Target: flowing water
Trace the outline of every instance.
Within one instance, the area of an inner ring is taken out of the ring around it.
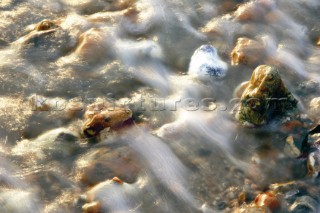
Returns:
[[[239,37],[254,39],[262,45],[267,59],[262,62],[280,67],[283,81],[299,102],[299,114],[309,117],[311,127],[320,117],[320,113],[310,113],[310,99],[319,96],[320,69],[320,24],[320,0],[258,0],[254,1],[228,0],[181,0],[177,1],[159,0],[42,0],[0,0],[0,190],[0,212],[81,212],[85,205],[98,200],[101,212],[231,212],[242,204],[239,194],[246,193],[245,202],[251,203],[257,194],[268,189],[269,184],[290,181],[310,181],[306,174],[306,161],[286,156],[283,149],[288,134],[274,123],[260,128],[246,128],[233,118],[232,110],[238,101],[233,92],[241,82],[248,81],[257,64],[232,65],[230,55]],[[129,107],[133,112],[134,124],[118,133],[108,135],[96,143],[89,142],[81,133],[84,107],[102,98],[115,104]],[[189,61],[195,50],[205,44],[212,44],[217,50],[218,54],[228,67],[226,76],[220,80],[208,75],[206,79],[198,79],[188,74]],[[124,183],[118,184],[109,180],[117,175]],[[70,112],[68,105],[83,106],[78,110]],[[319,195],[312,197],[320,204]],[[40,107],[45,105],[52,105],[50,109]]]

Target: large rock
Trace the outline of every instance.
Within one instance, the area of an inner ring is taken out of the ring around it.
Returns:
[[[295,109],[297,105],[297,101],[285,86],[277,69],[273,67],[266,65],[261,65],[256,68],[253,73],[250,80],[249,84],[243,93],[241,97],[241,101],[240,106],[236,114],[236,118],[242,123],[248,125],[255,125],[257,126],[265,124],[269,121],[276,116],[282,116],[291,110]]]

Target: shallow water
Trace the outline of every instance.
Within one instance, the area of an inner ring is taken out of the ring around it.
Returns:
[[[253,70],[260,64],[270,64],[280,68],[283,81],[299,102],[299,114],[307,118],[305,126],[314,126],[320,118],[320,113],[311,112],[309,104],[312,98],[319,96],[320,47],[316,44],[320,42],[320,2],[316,0],[278,0],[235,1],[183,0],[173,2],[165,0],[129,0],[109,1],[87,0],[83,1],[67,0],[36,1],[32,0],[5,0],[0,2],[0,144],[0,212],[80,212],[84,202],[99,201],[102,212],[231,212],[239,206],[238,195],[243,191],[247,194],[245,202],[250,203],[258,193],[267,189],[269,184],[296,180],[307,181],[305,161],[287,156],[284,152],[285,140],[291,131],[284,131],[276,121],[260,128],[245,128],[235,120],[232,111],[240,99],[235,99],[234,91],[240,83],[249,80]],[[85,107],[102,97],[110,103],[129,107],[133,112],[134,125],[115,134],[111,134],[97,143],[90,143],[80,134]],[[217,79],[208,75],[205,80],[188,75],[189,61],[195,50],[205,44],[212,44],[228,68],[225,78]],[[262,45],[265,56],[257,63],[232,65],[230,55],[239,37],[254,39]],[[120,185],[108,180],[117,176],[126,183]],[[67,110],[73,104],[82,106],[76,110]],[[50,109],[40,108],[46,104],[51,105]],[[90,198],[83,202],[84,193]],[[241,12],[249,7],[249,12]]]

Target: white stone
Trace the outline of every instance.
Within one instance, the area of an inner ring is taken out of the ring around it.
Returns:
[[[191,59],[188,72],[189,74],[190,75],[203,79],[213,78],[218,79],[222,78],[227,74],[227,70],[228,68],[227,63],[226,63],[219,58],[216,48],[215,48],[211,45],[203,45],[197,49],[194,53]]]

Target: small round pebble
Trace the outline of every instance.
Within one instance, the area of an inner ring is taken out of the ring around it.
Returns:
[[[219,58],[216,48],[215,48],[211,45],[203,45],[197,49],[192,56],[190,61],[188,73],[201,79],[216,78],[216,79],[223,78],[227,73],[227,69],[228,67],[226,63]]]

